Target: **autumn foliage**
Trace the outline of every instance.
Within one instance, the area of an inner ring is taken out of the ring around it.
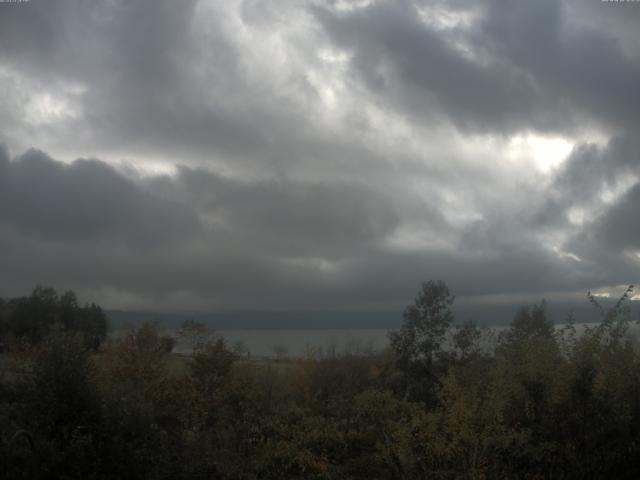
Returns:
[[[547,317],[544,303],[518,310],[510,327],[499,333],[468,323],[455,324],[450,308],[454,299],[444,282],[426,282],[405,314],[401,330],[392,333],[386,351],[309,352],[305,357],[273,361],[248,361],[230,350],[223,338],[204,333],[200,325],[190,324],[182,333],[192,339],[188,356],[169,352],[155,324],[147,324],[105,341],[96,353],[85,340],[83,331],[62,325],[45,331],[27,355],[18,348],[4,354],[0,372],[0,478],[165,479],[341,479],[636,478],[640,473],[640,347],[631,335],[629,314],[625,307],[631,288],[611,311],[602,310],[602,323],[582,328],[570,322],[558,329]],[[23,431],[32,437],[34,448],[14,433]]]

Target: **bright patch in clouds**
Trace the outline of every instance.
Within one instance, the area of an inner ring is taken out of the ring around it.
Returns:
[[[25,290],[49,278],[114,307],[283,306],[398,304],[397,295],[409,295],[422,279],[439,278],[452,283],[458,295],[512,295],[593,288],[618,294],[612,286],[635,281],[640,248],[636,206],[640,201],[638,66],[621,48],[620,28],[601,25],[592,10],[549,2],[456,2],[412,0],[230,0],[226,2],[158,0],[127,2],[66,0],[0,9],[0,115],[0,154],[0,243],[6,251],[21,253],[0,258],[0,288]],[[604,74],[615,88],[599,88]],[[392,274],[379,278],[370,272],[388,271]],[[96,161],[73,163],[78,157]]]
[[[444,9],[440,6],[424,5],[417,8],[420,19],[428,25],[437,30],[442,30],[458,28],[467,28],[471,26],[478,16],[474,10],[460,11],[456,11]]]
[[[634,174],[617,179],[619,180],[613,184],[605,184],[600,193],[600,198],[605,204],[609,205],[613,204],[633,187],[638,183],[638,179]]]
[[[345,12],[350,12],[356,10],[365,8],[372,4],[374,0],[339,0],[334,2],[333,6],[335,10]],[[321,2],[318,2],[319,5],[325,5]]]
[[[520,160],[524,159],[529,162],[540,171],[544,173],[549,173],[559,167],[572,151],[574,143],[562,137],[548,137],[532,134],[526,135],[518,135],[511,138],[507,148],[507,154],[510,158]]]
[[[557,246],[553,246],[552,249],[558,256],[564,258],[568,258],[578,262],[582,262],[582,260],[580,257],[573,253],[564,251],[559,247]]]
[[[570,223],[575,226],[580,226],[584,224],[587,217],[587,212],[584,208],[576,207],[571,207],[567,212],[567,217]]]
[[[63,120],[66,118],[75,118],[79,116],[79,112],[75,109],[66,98],[54,95],[50,93],[43,93],[32,96],[26,106],[25,111],[26,121],[30,124],[37,126]]]

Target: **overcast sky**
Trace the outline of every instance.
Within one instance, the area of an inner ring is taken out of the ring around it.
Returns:
[[[0,297],[25,294],[38,283],[78,291],[82,299],[97,301],[109,308],[168,310],[267,309],[397,309],[412,299],[422,280],[444,279],[462,301],[492,303],[582,296],[589,289],[620,294],[620,286],[640,281],[640,3],[542,0],[479,1],[365,0],[31,0],[25,3],[0,3],[0,256]]]

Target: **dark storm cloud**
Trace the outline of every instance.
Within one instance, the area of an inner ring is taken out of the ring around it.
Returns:
[[[640,139],[632,133],[613,137],[604,147],[591,144],[581,145],[575,148],[568,160],[556,178],[556,188],[565,192],[567,196],[578,201],[584,201],[587,197],[592,196],[603,186],[614,186],[616,182],[632,175],[640,173]]]
[[[404,111],[412,111],[415,116],[432,120],[436,113],[449,117],[462,127],[498,129],[522,125],[534,112],[543,112],[545,106],[537,101],[535,86],[525,74],[500,61],[493,61],[487,66],[466,57],[451,43],[458,38],[465,40],[466,33],[455,31],[445,36],[425,25],[420,19],[414,3],[403,2],[377,2],[353,13],[336,14],[324,9],[318,9],[317,16],[333,40],[352,54],[352,65],[372,92]]]
[[[640,145],[636,137],[626,136],[613,138],[605,147],[589,145],[576,149],[556,179],[553,193],[554,199],[546,209],[555,211],[557,215],[565,214],[570,207],[581,207],[585,212],[585,222],[580,229],[575,229],[568,244],[577,254],[604,264],[617,264],[619,268],[611,268],[606,270],[627,272],[619,276],[629,275],[630,270],[636,276],[640,265],[640,257],[636,256],[640,249],[640,231],[638,219],[638,206],[640,202]],[[612,199],[602,198],[608,193],[610,197],[615,192]]]
[[[603,247],[616,251],[623,251],[627,250],[640,252],[640,214],[639,210],[640,202],[640,184],[637,184],[621,197],[619,201],[610,208],[603,217],[598,219],[589,234],[595,236],[595,238]]]
[[[640,271],[640,232],[638,220],[638,206],[640,202],[640,144],[634,135],[622,135],[612,138],[606,145],[584,144],[576,146],[569,158],[555,176],[539,209],[530,216],[529,230],[554,229],[566,236],[563,245],[564,250],[577,256],[581,268],[591,273],[591,281],[595,284],[620,284],[636,282]],[[571,221],[572,211],[578,216],[578,220]]]
[[[345,10],[347,2],[241,1],[221,2],[33,0],[22,4],[0,4],[0,139],[22,154],[11,161],[6,151],[0,151],[0,250],[9,254],[0,256],[0,288],[20,294],[38,282],[85,290],[88,294],[138,306],[161,305],[168,308],[263,307],[331,308],[403,305],[425,278],[445,278],[459,295],[538,294],[549,291],[572,291],[632,280],[638,269],[634,206],[638,201],[638,155],[640,46],[628,17],[608,10],[600,25],[601,10],[575,2],[488,1],[476,2],[377,1]],[[510,153],[511,138],[532,133],[568,138],[575,146],[564,165],[541,174],[517,147]],[[153,172],[156,165],[168,166],[171,176]],[[592,129],[609,142],[590,142]],[[133,167],[128,171],[111,163],[123,159]],[[584,213],[581,223],[569,219],[577,210]],[[102,159],[68,161],[85,156]]]
[[[192,0],[178,3],[170,1],[113,1],[85,2],[77,0],[63,0],[53,5],[35,0],[22,8],[4,8],[0,20],[0,59],[19,73],[44,85],[61,87],[66,83],[79,84],[83,91],[79,97],[84,115],[80,121],[71,123],[69,128],[82,131],[92,144],[146,149],[149,144],[179,149],[187,144],[193,149],[200,147],[219,150],[225,153],[254,152],[264,140],[258,123],[219,102],[214,107],[202,99],[208,94],[224,96],[230,86],[239,87],[241,80],[237,75],[237,55],[229,41],[216,29],[210,29],[203,38],[193,35],[193,22],[197,19],[196,2]],[[194,76],[198,83],[194,89]]]
[[[309,181],[287,179],[244,181],[224,178],[211,172],[182,168],[176,179],[169,180],[171,189],[178,189],[177,195],[188,195],[191,203],[197,205],[212,220],[214,227],[224,234],[239,237],[235,242],[248,239],[264,253],[272,252],[293,257],[303,256],[337,258],[351,254],[355,251],[367,249],[391,233],[399,224],[400,212],[395,209],[392,199],[383,193],[358,184],[338,181],[327,184]]]
[[[190,294],[226,304],[245,300],[245,306],[288,305],[374,305],[405,299],[424,276],[447,277],[461,294],[527,291],[543,282],[549,287],[566,287],[577,278],[543,249],[522,245],[519,251],[462,256],[450,251],[395,253],[384,247],[384,241],[396,228],[400,218],[385,195],[357,185],[343,184],[322,185],[303,181],[238,181],[200,170],[181,168],[175,177],[129,179],[103,162],[80,160],[68,166],[51,159],[41,152],[31,151],[10,162],[5,154],[1,163],[2,205],[11,207],[0,209],[0,236],[4,251],[13,252],[4,259],[4,271],[17,272],[10,282],[41,280],[61,278],[75,286],[102,288],[113,286],[144,295],[169,294],[187,290]],[[140,245],[156,246],[141,251]]]
[[[593,120],[617,128],[638,128],[640,103],[637,86],[640,82],[640,63],[623,55],[619,40],[610,33],[570,23],[562,1],[546,0],[542,1],[504,1],[470,2],[454,10],[458,15],[466,13],[480,16],[470,27],[456,26],[444,30],[420,19],[419,8],[443,7],[442,2],[380,1],[350,12],[336,12],[326,8],[317,8],[317,17],[334,43],[352,54],[352,66],[372,92],[402,111],[411,111],[419,118],[433,119],[435,110],[465,129],[505,133],[522,129],[534,129],[546,132],[571,129],[583,120],[577,115],[589,115]]]
[[[576,145],[563,166],[557,171],[541,205],[532,216],[533,224],[538,228],[560,226],[566,224],[568,211],[574,206],[586,210],[587,220],[595,218],[603,207],[601,198],[604,191],[613,191],[622,183],[635,182],[640,175],[640,142],[636,136],[631,134],[624,134],[613,137],[606,145],[583,143]]]
[[[262,248],[277,249],[294,257],[298,255],[334,255],[364,248],[391,233],[400,220],[391,201],[382,194],[366,187],[347,183],[319,184],[308,181],[272,180],[239,181],[206,171],[181,167],[176,177],[153,177],[130,179],[107,164],[97,160],[78,160],[69,165],[53,160],[43,152],[31,150],[11,162],[3,149],[0,164],[0,222],[25,233],[44,237],[83,241],[112,236],[138,240],[144,244],[180,238],[185,241],[203,233],[204,223],[210,234],[229,239],[236,245],[240,242],[262,244]]]
[[[138,0],[128,2],[123,0],[88,2],[80,0],[61,0],[54,3],[37,1],[22,5],[3,8],[0,18],[0,58],[24,68],[46,71],[49,77],[90,77],[97,80],[110,68],[114,77],[135,75],[160,84],[173,80],[176,73],[176,61],[188,45],[189,22],[194,13],[195,0],[187,0],[177,5],[173,2],[163,0],[151,2]]]
[[[98,160],[80,160],[68,165],[53,160],[40,151],[30,151],[10,161],[5,150],[0,160],[0,248],[5,253],[0,264],[1,271],[13,273],[0,286],[5,290],[30,287],[37,280],[95,292],[112,289],[169,308],[208,308],[238,306],[245,308],[336,308],[400,306],[408,301],[416,285],[425,278],[446,278],[459,295],[518,294],[529,292],[589,288],[594,282],[618,279],[615,275],[601,273],[602,256],[591,255],[590,262],[558,257],[528,236],[526,222],[489,217],[470,226],[463,237],[460,250],[443,249],[396,251],[385,243],[398,227],[402,218],[387,195],[356,184],[324,184],[286,179],[275,181],[233,179],[202,170],[181,167],[175,176],[129,177]],[[637,235],[628,224],[638,195],[636,187],[606,217],[624,230],[615,247],[623,247]],[[603,237],[598,245],[605,245],[613,240]],[[444,220],[435,216],[431,228]],[[597,230],[607,231],[613,225],[604,225]],[[616,270],[629,275],[629,267]]]
[[[254,301],[288,288],[297,295],[309,290],[309,299],[318,299],[311,291],[324,283],[322,261],[337,261],[347,255],[368,255],[398,224],[398,216],[384,195],[369,188],[346,183],[326,185],[305,181],[239,181],[204,171],[182,167],[175,177],[128,178],[105,163],[95,160],[78,160],[69,165],[55,161],[42,152],[30,151],[10,161],[4,149],[0,161],[0,237],[5,252],[4,271],[17,272],[9,281],[14,285],[22,278],[27,284],[43,275],[43,280],[59,278],[84,287],[116,287],[148,293],[190,291],[214,299],[224,294],[225,300],[236,299],[247,289],[251,290]]]
[[[531,76],[548,99],[568,106],[579,113],[589,115],[616,128],[637,128],[640,123],[640,96],[636,87],[640,81],[640,65],[636,59],[627,57],[623,52],[620,40],[614,31],[604,31],[571,23],[570,13],[565,3],[549,0],[534,2],[523,1],[509,2],[494,0],[490,4],[480,32],[480,40],[492,45],[497,52],[504,55],[517,68],[523,69]]]
[[[11,163],[5,150],[0,161],[0,224],[11,227],[27,235],[45,239],[54,238],[72,241],[122,240],[147,248],[184,234],[193,235],[199,231],[199,224],[194,212],[184,205],[157,197],[141,189],[105,163],[94,160],[78,160],[69,166],[55,161],[42,152],[30,150]]]
[[[640,64],[625,54],[613,24],[606,31],[572,21],[574,3],[553,1],[469,2],[401,2],[379,1],[353,11],[339,12],[323,7],[310,7],[325,33],[336,45],[352,54],[351,68],[378,99],[404,113],[411,112],[419,123],[447,117],[461,128],[504,134],[526,128],[549,132],[575,128],[584,119],[623,129],[638,127]],[[194,25],[208,13],[196,2],[146,1],[83,2],[78,0],[62,0],[54,4],[36,1],[18,7],[4,8],[0,20],[0,58],[21,73],[48,83],[65,80],[87,85],[81,101],[85,115],[73,126],[82,126],[93,144],[112,145],[114,141],[130,148],[148,149],[150,144],[178,152],[202,150],[244,159],[272,151],[299,154],[301,149],[273,139],[292,129],[304,131],[309,119],[281,101],[284,92],[261,92],[249,83],[234,34],[219,25],[197,29]],[[444,29],[420,18],[419,9],[442,9],[448,6],[454,15],[472,15],[472,21]],[[245,22],[257,21],[247,13],[258,9],[254,2],[242,2]],[[589,18],[601,13],[589,8]],[[272,12],[265,1],[261,11]]]

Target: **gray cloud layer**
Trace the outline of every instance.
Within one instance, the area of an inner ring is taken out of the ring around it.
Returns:
[[[311,2],[255,0],[221,2],[128,1],[32,0],[23,4],[0,4],[0,142],[12,149],[0,150],[0,249],[0,294],[19,294],[39,282],[75,289],[112,306],[139,308],[397,308],[410,299],[421,279],[444,278],[461,296],[509,296],[562,294],[637,281],[640,262],[639,200],[640,42],[629,18],[638,18],[638,5],[545,1],[440,2],[436,1]],[[571,153],[551,170],[539,165],[555,153],[538,146],[561,137]]]
[[[444,31],[436,25],[429,25],[420,17],[421,8],[446,8],[446,2],[375,2],[369,7],[346,13],[318,7],[316,14],[331,39],[351,53],[354,70],[369,88],[396,108],[413,113],[421,119],[433,115],[434,110],[449,117],[461,128],[504,133],[524,128],[553,131],[574,127],[585,114],[614,128],[638,127],[640,68],[637,58],[628,58],[622,53],[620,41],[610,33],[571,23],[569,3],[554,0],[505,2],[497,0],[475,3],[453,8],[453,14],[471,11],[479,17],[471,28],[453,27]]]

